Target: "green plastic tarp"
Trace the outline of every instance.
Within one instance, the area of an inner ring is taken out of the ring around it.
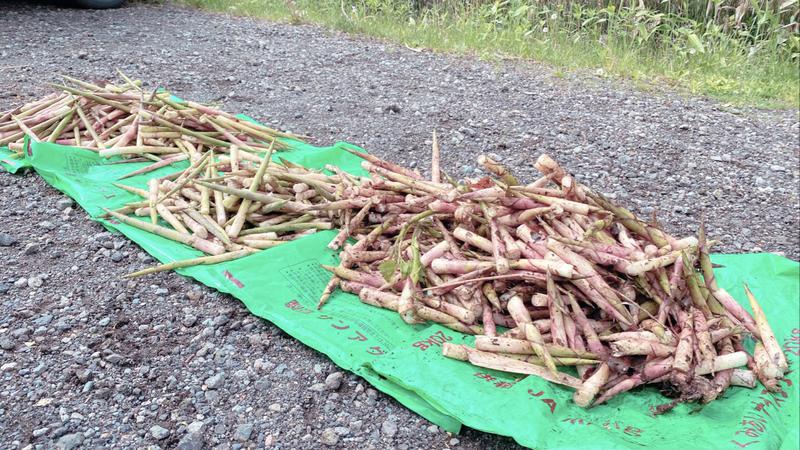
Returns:
[[[0,147],[0,165],[7,171],[11,173],[16,173],[23,168],[30,167],[30,163],[27,162],[27,160],[14,157],[17,153],[12,152],[6,147]]]
[[[572,391],[534,377],[522,377],[478,367],[441,356],[441,345],[446,342],[471,344],[473,338],[434,324],[408,326],[396,313],[362,304],[355,296],[338,291],[320,312],[314,307],[330,276],[319,264],[337,264],[337,254],[325,247],[336,231],[325,231],[231,262],[181,269],[177,272],[240,299],[252,313],[270,321],[305,344],[327,355],[335,364],[358,375],[445,430],[457,432],[462,424],[479,430],[513,437],[518,443],[533,448],[563,449],[596,448],[701,448],[800,449],[800,380],[797,369],[800,352],[800,268],[797,262],[772,254],[714,255],[719,283],[746,306],[742,283],[746,280],[763,305],[780,342],[784,345],[791,369],[779,392],[766,392],[760,384],[756,389],[729,388],[722,398],[707,405],[681,404],[668,413],[654,417],[650,409],[669,400],[649,386],[620,395],[604,405],[582,410],[571,402]],[[31,165],[48,183],[75,199],[93,219],[126,235],[159,261],[166,262],[200,256],[199,251],[126,225],[98,218],[105,208],[115,208],[139,198],[110,184],[120,176],[147,163],[110,164],[91,151],[43,143],[32,143],[16,167]],[[346,146],[361,151],[347,142],[321,148],[289,140],[293,150],[274,155],[314,169],[332,163],[353,174],[362,174],[360,159],[343,150]],[[148,178],[164,175],[185,167],[185,163],[124,180],[124,184],[145,188]]]

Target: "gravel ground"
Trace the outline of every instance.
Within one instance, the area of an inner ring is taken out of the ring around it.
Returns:
[[[215,15],[169,6],[133,5],[114,11],[63,10],[49,4],[1,4],[0,9],[0,110],[44,94],[58,72],[92,80],[112,79],[114,67],[194,100],[222,103],[228,111],[244,112],[277,127],[314,136],[316,145],[347,139],[391,160],[422,167],[428,161],[430,130],[436,127],[442,137],[444,169],[457,176],[476,173],[475,156],[489,151],[528,179],[533,177],[532,163],[541,152],[548,151],[582,180],[644,214],[656,212],[664,227],[677,234],[692,232],[703,218],[722,252],[772,251],[797,259],[800,255],[798,197],[798,111],[737,111],[714,102],[665,93],[645,94],[611,81],[585,75],[558,77],[545,67],[521,62],[495,64],[424,52],[329,32],[310,26],[292,26]],[[512,440],[467,429],[458,437],[443,432],[353,375],[342,375],[325,357],[301,345],[270,324],[250,315],[239,302],[171,273],[133,281],[121,281],[120,276],[153,262],[121,236],[109,234],[33,173],[17,176],[1,173],[0,178],[0,354],[0,445],[4,448],[98,447],[227,448],[417,448],[514,449]]]

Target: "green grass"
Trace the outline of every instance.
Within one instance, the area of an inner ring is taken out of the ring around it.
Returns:
[[[641,10],[590,10],[574,20],[575,11],[548,9],[527,10],[520,18],[519,10],[509,8],[507,4],[512,3],[527,7],[523,0],[499,2],[507,7],[499,11],[485,5],[479,8],[426,10],[415,12],[396,7],[385,7],[386,0],[359,1],[295,0],[292,7],[282,0],[183,0],[186,4],[208,10],[294,23],[313,23],[345,32],[376,37],[411,47],[474,55],[488,59],[516,57],[543,62],[553,67],[554,73],[561,76],[568,71],[585,71],[606,76],[631,80],[633,85],[650,89],[666,88],[710,97],[735,106],[770,108],[800,108],[800,76],[797,54],[786,50],[784,40],[773,33],[760,40],[747,40],[682,17],[658,15],[648,10],[643,18]],[[606,19],[606,25],[600,25],[597,18]],[[789,42],[797,38],[796,34],[789,36]],[[699,39],[689,39],[690,34]]]

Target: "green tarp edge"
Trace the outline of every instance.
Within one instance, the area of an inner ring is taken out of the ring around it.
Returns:
[[[355,373],[446,430],[457,431],[461,423],[480,430],[510,436],[525,446],[540,448],[650,447],[655,448],[796,448],[800,447],[798,405],[800,380],[795,369],[779,394],[736,388],[729,389],[724,398],[701,408],[697,405],[680,405],[671,413],[653,418],[648,409],[667,400],[651,388],[628,393],[587,411],[570,404],[571,391],[531,377],[519,379],[511,375],[478,368],[440,356],[441,342],[471,342],[472,338],[435,325],[409,327],[396,314],[361,304],[354,296],[338,292],[320,312],[313,308],[328,276],[318,265],[336,263],[336,254],[324,247],[335,233],[329,230],[228,263],[178,270],[182,274],[241,299],[252,313],[271,321],[307,345],[328,355],[336,364]],[[719,282],[745,305],[741,282],[747,280],[765,308],[780,341],[785,342],[792,369],[797,368],[800,337],[798,263],[770,254],[713,255],[714,262],[726,266],[718,271]],[[146,163],[104,165],[94,152],[54,145],[33,143],[31,156],[21,162],[32,165],[47,182],[71,196],[96,219],[101,212],[100,206],[117,207],[134,197],[108,184],[111,180]],[[323,149],[297,143],[294,151],[279,154],[291,161],[319,168],[328,162],[359,173],[358,159],[341,150],[346,142]],[[106,226],[120,231],[162,262],[198,256],[194,250],[128,226],[101,221]],[[125,180],[125,184],[145,186],[147,178],[173,172],[175,167]]]
[[[23,159],[18,159],[11,156],[17,154],[11,151],[6,147],[0,147],[0,165],[7,171],[11,173],[17,173],[21,169],[26,167],[30,167],[30,163]]]

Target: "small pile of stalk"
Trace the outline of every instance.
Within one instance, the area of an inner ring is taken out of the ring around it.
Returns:
[[[262,125],[243,120],[221,110],[190,101],[179,101],[165,90],[146,91],[139,80],[132,80],[120,72],[124,83],[99,85],[64,76],[64,84],[52,84],[58,91],[12,110],[0,112],[0,147],[8,147],[12,152],[11,158],[22,158],[25,134],[34,141],[61,144],[96,151],[103,157],[121,156],[128,161],[153,161],[167,164],[181,161],[210,150],[216,153],[228,153],[237,150],[246,158],[264,152],[272,145],[275,150],[284,150],[287,144],[275,138],[288,137],[299,138]]]
[[[146,190],[116,182],[117,187],[140,196],[142,200],[131,202],[116,210],[107,210],[106,217],[190,246],[208,255],[149,268],[126,275],[130,278],[157,272],[202,264],[212,264],[244,257],[259,250],[271,248],[320,230],[332,229],[338,223],[336,214],[341,204],[334,201],[338,186],[342,186],[340,175],[330,176],[298,166],[280,158],[278,162],[270,160],[274,149],[270,147],[265,155],[250,154],[247,159],[238,159],[246,153],[215,154],[210,150],[194,159],[187,169],[162,177],[150,179]],[[142,220],[131,215],[150,219]]]
[[[337,288],[355,294],[365,304],[393,310],[408,324],[435,322],[457,331],[475,335],[474,347],[445,343],[442,354],[481,367],[542,378],[575,389],[574,402],[583,407],[603,403],[617,395],[643,385],[656,385],[674,400],[655,409],[660,414],[685,401],[711,402],[732,385],[754,388],[756,380],[774,391],[789,365],[754,295],[745,287],[753,312],[752,316],[717,284],[709,254],[710,245],[701,226],[698,237],[676,238],[578,182],[546,154],[535,165],[542,177],[524,185],[504,166],[483,155],[477,161],[493,176],[457,182],[439,171],[436,139],[431,179],[424,179],[419,173],[361,153],[369,177],[355,178],[342,174],[340,194],[330,204],[342,205],[337,221],[341,231],[328,247],[341,250],[339,266],[323,266],[334,275],[320,298],[320,308]],[[756,340],[753,355],[744,350],[746,339]]]

